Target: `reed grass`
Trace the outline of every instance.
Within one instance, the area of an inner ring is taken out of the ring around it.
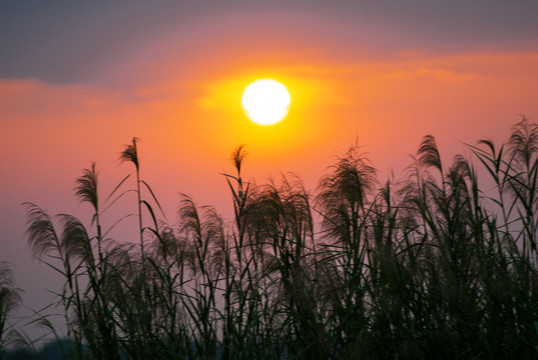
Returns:
[[[232,153],[233,174],[223,174],[231,193],[234,210],[232,222],[225,222],[213,207],[198,206],[188,195],[180,195],[176,224],[156,220],[156,210],[161,208],[149,185],[141,179],[136,138],[124,148],[119,159],[135,164],[136,190],[124,189],[127,177],[120,182],[111,195],[101,203],[97,173],[93,164],[75,183],[75,195],[95,210],[89,230],[73,215],[50,216],[39,207],[27,202],[29,244],[35,256],[65,277],[65,284],[57,291],[59,304],[64,309],[68,334],[75,344],[68,355],[76,359],[335,359],[529,359],[538,356],[537,192],[538,176],[538,126],[525,118],[514,126],[506,144],[498,147],[486,139],[471,146],[472,160],[458,155],[446,166],[433,136],[425,136],[404,176],[381,183],[375,168],[357,145],[335,160],[313,193],[306,190],[298,177],[291,175],[259,185],[244,179],[242,172],[247,153],[242,145]],[[130,190],[137,193],[138,242],[108,239],[100,221],[104,211]],[[483,183],[494,183],[494,190],[485,189]]]
[[[11,268],[11,264],[2,260],[0,263],[0,359],[2,359],[7,345],[9,341],[8,337],[13,330],[13,326],[9,321],[9,315],[21,304],[21,290],[17,288],[13,276],[13,272]]]

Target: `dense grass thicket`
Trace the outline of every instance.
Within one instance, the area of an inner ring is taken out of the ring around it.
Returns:
[[[234,206],[234,220],[227,224],[213,207],[198,207],[190,197],[182,194],[175,223],[160,222],[160,206],[149,185],[142,179],[136,138],[122,150],[120,160],[133,167],[137,187],[128,189],[124,178],[107,199],[102,198],[94,164],[76,180],[76,196],[94,210],[90,229],[72,215],[62,214],[52,217],[33,203],[26,203],[28,242],[34,255],[64,275],[65,283],[56,291],[66,319],[68,335],[73,342],[64,349],[71,359],[501,359],[537,358],[538,339],[538,267],[537,260],[538,190],[538,125],[524,118],[513,127],[508,141],[500,147],[485,139],[469,146],[472,159],[457,155],[450,164],[443,164],[434,137],[425,136],[407,172],[398,179],[380,182],[375,169],[358,147],[352,147],[334,162],[313,192],[306,191],[298,177],[290,176],[260,185],[243,179],[244,147],[237,148],[231,157],[236,171],[225,176]],[[130,241],[109,238],[108,230],[101,227],[104,211],[126,193],[136,193],[138,205],[129,216],[137,216],[139,237]],[[0,307],[0,327],[4,324],[6,309]],[[12,304],[20,300],[12,290]],[[47,326],[46,316],[38,321]]]

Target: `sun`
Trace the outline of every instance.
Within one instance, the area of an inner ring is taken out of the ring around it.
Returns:
[[[261,125],[270,125],[278,123],[287,115],[291,100],[290,94],[285,86],[279,82],[271,79],[260,79],[247,86],[243,94],[242,101],[242,105],[248,117],[254,122]]]

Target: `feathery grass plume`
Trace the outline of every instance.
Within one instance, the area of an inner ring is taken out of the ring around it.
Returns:
[[[236,170],[236,175],[222,174],[222,175],[226,176],[226,180],[233,197],[234,215],[235,226],[237,227],[238,232],[237,237],[235,240],[238,244],[239,248],[243,247],[245,232],[245,224],[243,218],[245,214],[245,207],[247,203],[249,195],[250,184],[244,184],[241,172],[242,165],[245,158],[248,154],[245,150],[245,145],[240,145],[232,152],[231,159]],[[239,261],[241,261],[241,254],[239,254]],[[234,183],[231,183],[233,179]]]
[[[345,155],[338,158],[336,164],[330,168],[331,172],[323,177],[320,181],[316,203],[324,217],[322,223],[327,235],[340,242],[358,244],[360,216],[364,216],[371,197],[377,182],[377,170],[370,163],[363,153],[359,153],[359,147],[356,145],[349,148]]]
[[[440,171],[441,175],[443,171],[441,159],[437,146],[435,139],[431,134],[424,136],[417,153],[418,159],[420,165],[426,167],[434,167]]]
[[[119,160],[122,162],[132,162],[135,166],[138,171],[139,169],[139,163],[137,147],[137,141],[141,139],[134,137],[132,138],[132,142],[133,143],[124,145],[124,149],[120,154]]]
[[[266,185],[258,187],[255,198],[259,208],[256,214],[263,216],[258,220],[260,225],[265,227],[262,233],[266,234],[266,239],[262,240],[262,244],[267,244],[267,252],[275,261],[264,261],[265,268],[260,269],[263,274],[273,277],[275,282],[279,305],[286,309],[288,320],[294,324],[285,337],[295,338],[296,342],[286,341],[288,348],[298,353],[303,352],[306,358],[324,358],[326,354],[325,345],[325,336],[317,306],[310,296],[313,290],[313,286],[310,277],[312,272],[308,268],[310,263],[307,259],[307,254],[311,253],[313,246],[313,229],[311,209],[308,196],[301,181],[296,176],[291,182],[287,177],[283,177],[282,183],[278,186],[272,181]],[[258,252],[259,256],[266,253]]]
[[[367,255],[370,250],[370,239],[368,235],[368,215],[371,211],[372,201],[375,195],[374,191],[377,184],[376,171],[364,154],[359,152],[360,146],[356,145],[349,148],[344,155],[336,159],[336,163],[329,168],[330,172],[322,177],[319,184],[316,204],[322,217],[323,238],[327,245],[324,250],[332,256],[325,256],[326,266],[332,267],[337,275],[331,280],[338,288],[329,305],[333,312],[333,340],[342,345],[341,353],[346,357],[357,356],[353,342],[359,341],[367,323],[368,311],[365,305],[365,298],[368,285],[368,272]]]
[[[209,244],[210,250],[210,255],[207,260],[210,262],[210,269],[215,277],[219,278],[223,276],[225,258],[226,256],[227,242],[224,226],[224,221],[218,213],[216,209],[210,206],[205,206],[202,208],[203,230],[203,236]]]
[[[97,231],[97,243],[99,262],[102,262],[102,237],[100,221],[100,213],[98,193],[98,174],[95,168],[95,162],[92,162],[90,169],[83,169],[83,175],[79,177],[75,180],[75,195],[79,198],[81,202],[86,202],[90,203],[95,211],[91,222],[96,225]]]
[[[8,321],[9,314],[19,306],[22,301],[20,294],[21,290],[17,288],[13,279],[13,274],[10,263],[4,261],[0,261],[0,358],[1,360],[6,344],[7,346],[7,340],[5,335],[10,327]]]
[[[93,207],[94,213],[91,220],[91,225],[95,224],[97,232],[95,237],[90,238],[86,230],[80,221],[73,216],[65,214],[59,215],[60,221],[63,226],[62,243],[64,243],[67,251],[86,264],[86,270],[89,282],[83,297],[84,316],[77,321],[92,356],[97,359],[105,358],[110,359],[117,359],[119,355],[119,345],[117,339],[115,320],[111,318],[112,310],[110,300],[106,295],[105,282],[109,265],[106,261],[102,246],[103,238],[100,222],[101,217],[98,194],[98,175],[93,162],[90,168],[83,170],[83,175],[75,180],[75,195],[83,202],[88,202]],[[92,243],[95,238],[97,245],[97,259],[94,257]]]
[[[200,357],[216,356],[218,338],[217,333],[219,313],[217,309],[217,292],[220,293],[221,273],[224,268],[223,260],[224,233],[221,219],[211,207],[205,207],[201,213],[192,199],[184,194],[180,194],[181,198],[178,213],[179,226],[181,235],[185,237],[189,247],[186,253],[186,259],[192,275],[192,284],[190,288],[194,295],[181,297],[182,304],[190,319],[191,330],[196,339],[194,344]]]
[[[225,236],[223,225],[223,221],[214,208],[207,206],[202,207],[199,209],[191,198],[184,194],[180,194],[181,198],[178,210],[178,216],[180,231],[187,239],[190,239],[190,249],[191,261],[195,261],[191,265],[194,271],[200,271],[204,274],[209,271],[213,276],[218,277],[223,267],[223,256]]]
[[[538,124],[532,123],[524,116],[521,121],[512,127],[512,132],[508,142],[509,150],[511,154],[517,162],[524,164],[528,171],[531,167],[531,163],[533,159],[535,160],[536,155],[538,152]]]
[[[81,202],[89,202],[94,209],[94,213],[92,217],[91,224],[95,224],[97,232],[96,236],[98,264],[101,272],[103,271],[103,253],[102,246],[103,238],[100,221],[101,216],[100,212],[98,192],[98,175],[95,166],[95,162],[92,162],[90,169],[83,169],[83,175],[79,177],[75,180],[75,195],[79,198]],[[88,240],[89,251],[91,252],[90,238]],[[91,269],[94,273],[93,276],[96,276],[95,271],[97,269]],[[94,263],[92,267],[96,267]]]
[[[59,222],[62,226],[63,231],[60,240],[62,247],[66,253],[69,253],[72,259],[78,259],[87,264],[91,269],[95,268],[95,261],[89,237],[86,229],[82,223],[74,216],[67,214],[59,214],[58,216]]]
[[[68,278],[70,284],[71,290],[74,290],[72,281],[77,279],[72,269],[71,262],[74,259],[79,258],[85,261],[93,261],[93,257],[86,230],[79,220],[69,215],[59,215],[59,220],[63,228],[62,236],[59,238],[51,218],[46,212],[33,203],[26,203],[22,204],[27,208],[27,215],[28,219],[26,232],[28,237],[28,245],[31,247],[33,255],[48,264]],[[63,271],[52,265],[43,259],[46,256],[62,261]]]
[[[424,223],[420,216],[419,208],[425,207],[424,203],[426,196],[423,188],[421,168],[418,165],[418,160],[413,156],[411,156],[412,162],[408,165],[402,178],[398,180],[398,187],[396,191],[399,201],[399,222],[404,228],[416,230]]]
[[[241,143],[232,153],[231,158],[236,169],[238,175],[242,174],[241,173],[241,167],[244,160],[244,159],[248,154],[245,150],[245,145]]]
[[[513,160],[512,167],[510,168],[509,189],[515,201],[514,207],[517,211],[522,226],[522,230],[519,234],[518,238],[522,241],[523,251],[530,251],[536,254],[537,248],[538,215],[536,216],[538,208],[538,124],[530,123],[528,119],[524,118],[512,128],[512,133],[508,142],[508,150]]]
[[[272,183],[265,188],[266,204],[272,213],[275,230],[273,230],[273,236],[277,235],[282,241],[278,244],[276,256],[280,256],[283,254],[298,266],[303,260],[305,251],[312,249],[313,245],[313,227],[311,209],[308,195],[301,180],[295,176],[291,182],[285,175],[279,187]]]
[[[45,255],[49,255],[52,250],[58,254],[62,253],[60,242],[50,216],[43,209],[32,203],[26,202],[22,204],[27,208],[27,215],[28,219],[26,232],[28,237],[28,245],[31,247],[32,253],[35,257],[40,258]]]
[[[83,175],[75,180],[75,195],[79,197],[82,202],[89,202],[93,207],[97,215],[99,210],[98,201],[98,175],[95,168],[95,162],[92,162],[90,169],[83,169]]]
[[[138,155],[137,142],[140,138],[132,137],[132,143],[124,145],[124,150],[120,154],[119,160],[122,162],[131,162],[135,165],[136,171],[136,186],[138,210],[140,244],[142,263],[145,257],[144,242],[144,230],[142,218],[142,204],[140,184],[141,183],[140,174],[140,165]]]
[[[267,233],[253,230],[259,224],[264,230],[269,227],[256,221],[266,216],[261,215],[264,211],[257,200],[256,186],[244,183],[241,174],[242,164],[246,155],[243,144],[235,149],[231,157],[236,171],[236,176],[224,174],[232,194],[235,226],[220,252],[224,261],[224,294],[225,304],[223,313],[223,346],[225,350],[222,359],[231,359],[236,358],[237,354],[251,354],[245,356],[256,356],[263,358],[279,356],[283,351],[273,344],[267,346],[268,339],[273,336],[280,337],[277,328],[271,327],[278,315],[269,313],[270,303],[274,297],[271,288],[271,279],[267,278],[268,274],[264,272],[266,259],[272,255],[265,254],[264,247],[268,238]],[[262,332],[266,338],[259,336]]]
[[[153,243],[154,256],[163,259],[164,261],[173,260],[180,256],[180,252],[182,251],[181,244],[179,240],[174,232],[174,229],[167,224],[162,221],[159,227],[160,231],[160,237],[156,239]]]
[[[191,265],[193,271],[201,270],[204,274],[205,270],[205,262],[202,261],[209,252],[209,243],[204,241],[202,226],[202,220],[197,206],[193,200],[187,195],[180,193],[180,199],[177,211],[178,224],[180,233],[188,240],[189,247],[187,251],[190,254]]]
[[[69,215],[58,215],[59,222],[62,227],[62,234],[59,238],[51,218],[47,213],[36,205],[31,203],[24,203],[28,215],[27,227],[28,243],[32,250],[33,255],[62,275],[66,279],[61,293],[57,294],[59,298],[58,302],[64,307],[68,336],[73,336],[78,354],[82,355],[82,336],[81,329],[88,319],[88,315],[83,300],[85,295],[80,286],[83,267],[82,262],[93,265],[94,261],[88,236],[84,227],[77,219]],[[60,261],[62,267],[58,267],[53,261]],[[45,256],[53,260],[45,260]],[[80,263],[74,263],[78,259]]]

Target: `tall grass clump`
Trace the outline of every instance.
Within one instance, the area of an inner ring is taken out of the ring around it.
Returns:
[[[12,329],[12,325],[9,321],[9,314],[19,306],[21,302],[20,290],[16,286],[13,277],[13,273],[9,263],[2,261],[0,264],[0,359],[2,359],[8,342],[7,339],[9,333]]]
[[[259,184],[244,177],[245,147],[240,145],[232,154],[233,172],[222,174],[229,187],[234,212],[230,220],[223,219],[214,207],[200,206],[188,195],[180,194],[174,223],[158,220],[156,209],[162,210],[150,186],[141,178],[138,139],[123,148],[119,160],[134,164],[135,187],[127,187],[131,175],[126,175],[102,201],[95,163],[75,181],[75,195],[91,208],[93,213],[88,226],[70,214],[51,216],[35,204],[26,203],[28,243],[34,255],[66,279],[58,292],[58,305],[65,313],[67,336],[76,344],[65,351],[73,359],[448,359],[530,359],[538,356],[537,198],[538,170],[538,126],[524,118],[513,127],[507,142],[499,147],[487,139],[470,146],[472,158],[457,155],[449,162],[443,158],[434,137],[425,135],[404,174],[382,182],[373,164],[359,146],[352,146],[329,167],[314,191],[306,190],[300,178],[291,174]],[[137,196],[132,210],[113,222],[110,228],[101,227],[108,210],[131,195]],[[137,218],[136,239],[111,238],[115,225],[130,217]]]

